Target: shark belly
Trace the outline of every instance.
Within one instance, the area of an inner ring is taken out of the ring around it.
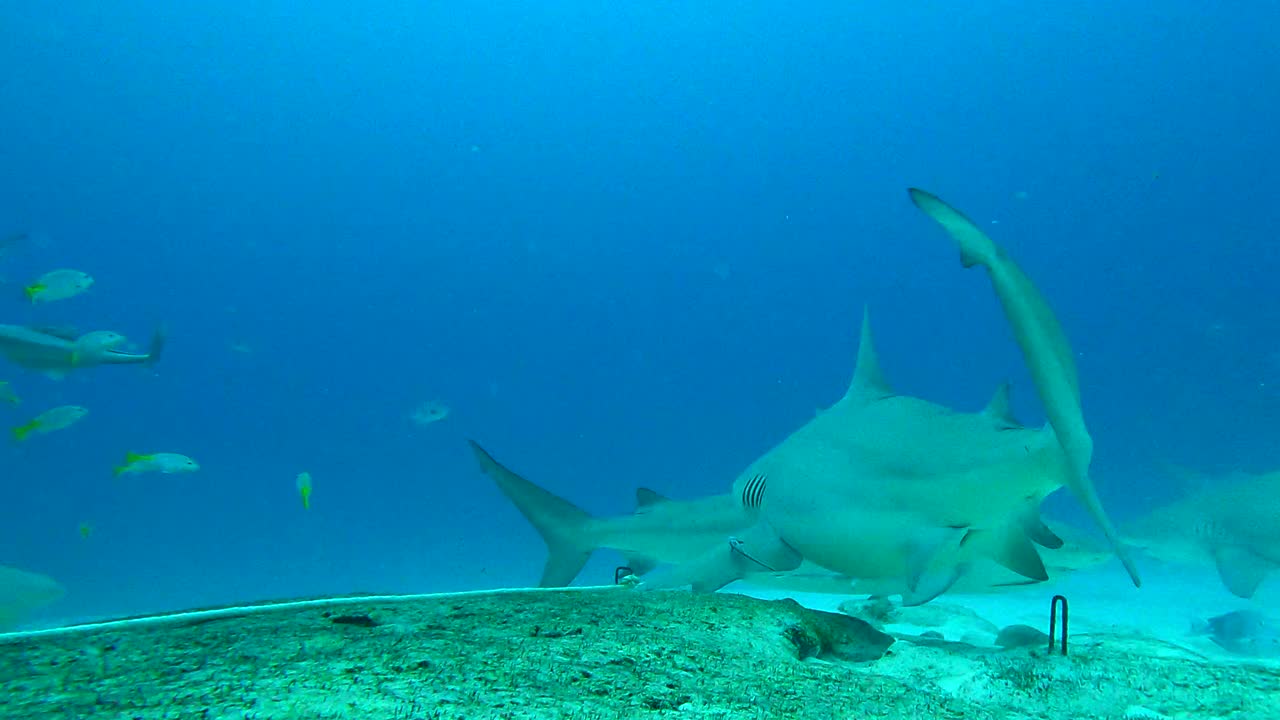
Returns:
[[[912,541],[912,534],[925,530],[920,520],[909,513],[862,509],[830,497],[810,495],[800,503],[789,503],[781,498],[771,499],[765,517],[783,540],[810,562],[837,573],[859,579],[900,578],[907,576],[907,553]]]
[[[1008,534],[1025,539],[1021,525],[1037,512],[1041,499],[1064,483],[1068,466],[1052,432],[996,427],[986,415],[961,413],[915,398],[896,396],[868,403],[844,400],[805,425],[755,463],[744,476],[768,478],[761,504],[762,517],[786,543],[814,564],[861,579],[906,577],[932,567],[941,569],[1004,553]],[[980,540],[965,544],[969,532]]]

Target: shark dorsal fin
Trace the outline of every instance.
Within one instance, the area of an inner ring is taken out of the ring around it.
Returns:
[[[998,386],[995,392],[981,413],[990,418],[1003,428],[1022,428],[1022,424],[1016,419],[1012,413],[1010,405],[1010,394],[1011,386],[1010,382],[1006,381]]]
[[[864,310],[856,364],[852,380],[845,398],[857,398],[869,401],[894,395],[881,369],[875,348],[869,318],[869,309],[864,306]]]
[[[668,501],[668,498],[657,492],[648,488],[641,487],[636,489],[636,496],[637,508],[645,508],[660,503]]]

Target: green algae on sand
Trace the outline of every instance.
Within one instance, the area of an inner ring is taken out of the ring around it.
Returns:
[[[1085,641],[1072,657],[1044,657],[1028,650],[959,652],[952,646],[892,638],[851,617],[805,609],[793,601],[765,601],[732,594],[642,593],[610,588],[489,592],[430,596],[329,599],[171,615],[0,638],[0,716],[32,720],[78,718],[253,720],[531,718],[863,718],[947,718],[1082,717],[1109,707],[1101,717],[1122,717],[1133,708],[1169,713],[1174,690],[1192,688],[1207,717],[1240,717],[1230,710],[1280,713],[1276,698],[1265,695],[1278,676],[1253,669],[1212,667],[1184,654],[1139,656]]]

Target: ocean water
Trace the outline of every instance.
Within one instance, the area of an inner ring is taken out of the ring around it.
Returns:
[[[688,499],[725,490],[740,469],[841,394],[852,370],[861,308],[870,306],[884,368],[899,390],[963,409],[980,408],[1000,381],[1014,381],[1016,413],[1030,424],[1044,421],[1027,374],[985,277],[962,269],[948,240],[910,205],[904,189],[923,186],[963,209],[1009,249],[1053,303],[1077,352],[1102,499],[1121,521],[1186,491],[1159,467],[1167,460],[1214,472],[1275,469],[1280,406],[1280,276],[1276,70],[1278,8],[1269,2],[1222,7],[1178,0],[1151,6],[1105,3],[414,3],[0,3],[0,234],[31,233],[0,257],[0,323],[115,329],[142,343],[160,323],[170,332],[165,358],[153,368],[100,367],[56,381],[6,363],[0,369],[24,402],[0,408],[0,424],[15,425],[56,404],[83,404],[91,414],[74,427],[0,447],[0,562],[56,577],[68,595],[31,620],[36,625],[265,599],[360,591],[427,592],[536,583],[544,552],[536,534],[478,470],[464,440],[473,438],[526,475],[596,514],[629,512],[638,485]],[[37,307],[26,302],[21,288],[47,269],[83,269],[97,279],[85,295]],[[185,452],[202,464],[197,475],[111,476],[126,452]],[[446,420],[418,427],[409,414],[430,399],[452,408]],[[579,583],[611,582],[614,557],[594,561]],[[315,477],[311,509],[303,510],[293,480],[303,470]],[[1049,514],[1084,522],[1063,492],[1048,502]]]

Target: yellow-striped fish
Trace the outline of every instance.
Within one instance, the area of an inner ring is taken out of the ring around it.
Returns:
[[[309,473],[304,471],[298,474],[296,480],[296,486],[300,496],[304,510],[310,509],[310,499],[313,487],[312,483],[312,479]]]

